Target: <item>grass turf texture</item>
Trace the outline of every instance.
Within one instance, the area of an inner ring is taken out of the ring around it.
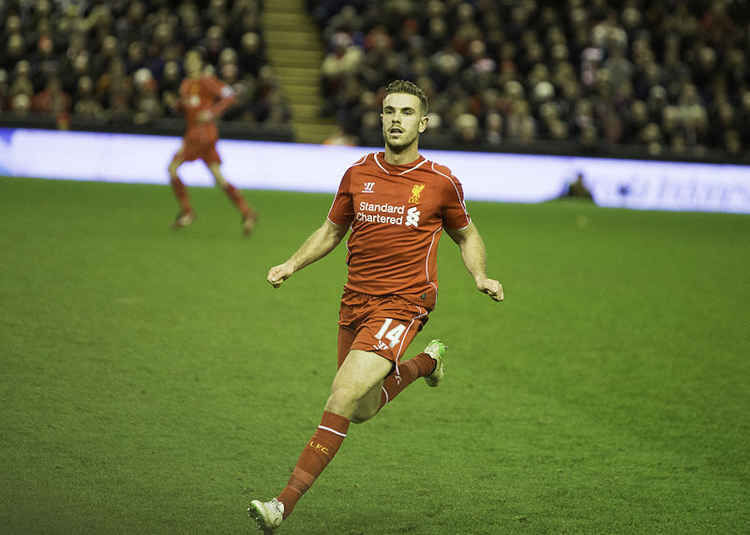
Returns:
[[[353,427],[339,454],[281,530],[288,534],[738,533],[750,530],[749,323],[750,216],[619,211],[571,201],[538,205],[468,203],[488,246],[490,273],[504,281],[507,299],[502,306],[475,291],[448,236],[440,251],[441,291],[437,309],[408,352],[411,356],[438,335],[450,346],[447,382],[433,391],[419,381],[368,424]],[[5,533],[252,533],[244,508],[249,497],[271,497],[283,487],[305,441],[317,425],[334,371],[338,299],[345,274],[342,246],[274,291],[264,280],[268,267],[284,260],[325,217],[331,196],[246,191],[262,216],[253,239],[242,239],[238,215],[219,190],[191,189],[198,218],[191,228],[176,233],[167,227],[177,209],[167,187],[4,179],[0,181],[0,349],[2,353],[0,381],[0,473],[0,525]]]

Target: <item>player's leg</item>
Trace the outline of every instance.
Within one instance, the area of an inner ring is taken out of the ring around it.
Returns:
[[[445,364],[447,347],[439,340],[432,340],[423,352],[410,359],[399,364],[399,375],[393,374],[386,378],[382,386],[377,412],[385,405],[391,401],[417,379],[423,376],[428,386],[437,387],[445,375]]]
[[[238,190],[224,177],[221,168],[219,156],[214,147],[210,154],[206,160],[206,164],[214,179],[216,186],[221,188],[241,213],[243,230],[248,236],[254,228],[257,219],[257,215],[253,209],[249,205]]]
[[[381,404],[382,382],[372,387],[364,397],[358,402],[357,407],[351,419],[352,423],[362,423],[370,419],[379,411]],[[338,359],[337,366],[339,369],[350,352],[356,333],[354,329],[348,327],[340,326],[338,337]]]
[[[391,362],[377,354],[353,349],[344,360],[335,377],[320,425],[305,446],[286,486],[275,501],[263,502],[256,500],[252,501],[248,510],[249,514],[255,518],[261,528],[269,530],[279,526],[282,519],[290,515],[298,501],[311,486],[335,455],[346,436],[351,419],[356,411],[359,401],[381,383],[392,367]],[[277,503],[283,504],[277,509]],[[281,518],[277,513],[281,510]]]
[[[195,217],[189,201],[189,196],[186,187],[179,177],[178,172],[179,168],[185,160],[185,150],[183,145],[173,157],[168,167],[168,171],[170,179],[170,184],[173,190],[175,196],[180,206],[180,210],[173,224],[174,228],[181,228],[190,225]]]
[[[436,365],[439,359],[426,350],[413,358],[403,362],[400,359],[427,320],[428,312],[424,307],[416,305],[398,296],[392,296],[385,299],[378,299],[372,303],[376,310],[370,315],[364,328],[365,334],[357,338],[354,348],[362,348],[362,343],[378,347],[377,351],[395,363],[394,369],[385,380],[378,394],[379,398],[375,413],[387,403],[391,401],[416,380],[421,377],[428,377],[439,369],[443,369],[442,365]],[[375,415],[366,413],[365,409],[373,410],[371,406],[363,406],[358,414],[360,418]]]
[[[383,381],[393,368],[393,363],[380,355],[372,352],[354,349],[349,354],[335,376],[325,410],[342,416],[351,420],[361,403],[371,396],[373,392],[377,392]]]

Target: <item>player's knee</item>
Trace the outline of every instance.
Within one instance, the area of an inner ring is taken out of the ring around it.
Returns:
[[[326,404],[326,410],[351,418],[353,416],[356,409],[357,397],[354,391],[349,388],[336,388],[331,393]]]

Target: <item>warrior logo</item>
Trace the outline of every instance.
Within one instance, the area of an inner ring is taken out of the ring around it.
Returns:
[[[373,187],[374,189],[375,182],[364,182],[363,187],[362,193],[373,193],[374,191]]]
[[[421,193],[425,187],[424,183],[412,186],[411,195],[408,202],[411,203],[419,203]]]

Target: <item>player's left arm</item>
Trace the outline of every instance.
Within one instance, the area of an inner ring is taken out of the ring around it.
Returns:
[[[217,100],[211,107],[203,111],[199,115],[199,119],[205,122],[207,122],[219,119],[228,108],[236,102],[236,93],[230,86],[216,80],[215,83],[210,86],[213,93]]]
[[[474,280],[477,288],[480,292],[488,294],[494,300],[500,302],[504,301],[504,296],[502,284],[497,280],[489,278],[486,273],[486,249],[482,238],[473,222],[470,222],[467,226],[461,229],[451,229],[446,227],[446,231],[453,240],[459,247],[464,264]]]

